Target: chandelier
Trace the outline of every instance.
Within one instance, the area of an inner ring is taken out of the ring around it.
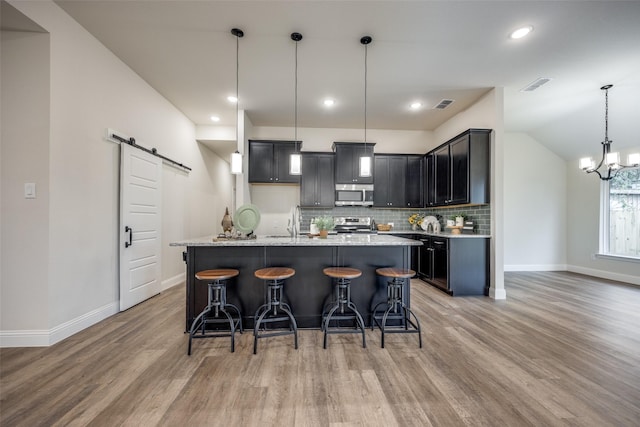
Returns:
[[[613,141],[608,139],[608,91],[613,85],[609,84],[600,88],[605,91],[605,137],[601,144],[603,145],[602,152],[602,158],[596,167],[595,161],[589,157],[580,159],[580,168],[587,173],[595,173],[604,181],[609,181],[615,177],[619,170],[627,168],[638,167],[640,164],[640,153],[633,153],[628,156],[628,165],[624,165],[620,163],[620,156],[618,152],[611,152],[611,145]]]

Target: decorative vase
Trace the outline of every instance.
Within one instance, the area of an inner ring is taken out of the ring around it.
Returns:
[[[328,230],[319,230],[319,238],[324,239],[326,239],[328,235]]]
[[[225,213],[222,220],[221,224],[224,232],[232,232],[233,222],[228,210],[228,207],[225,208]]]
[[[412,226],[412,230],[415,230],[413,231],[417,230],[417,224],[413,224]]]

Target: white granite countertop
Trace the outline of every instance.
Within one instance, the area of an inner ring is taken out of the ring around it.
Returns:
[[[420,235],[437,237],[454,238],[490,238],[490,235],[480,234],[453,234],[449,232],[433,233],[428,232],[421,230],[411,230],[393,231],[394,230],[386,232],[378,231],[378,235],[387,235],[392,234],[399,235],[397,234],[416,235]]]
[[[317,237],[309,238],[306,234],[296,238],[288,237],[273,237],[267,236],[263,237],[259,236],[255,239],[238,240],[226,239],[219,239],[213,236],[207,236],[170,243],[170,246],[215,246],[219,247],[228,246],[332,246],[421,246],[422,242],[410,239],[388,235],[380,234],[363,235],[355,234],[339,234],[335,235],[329,235],[327,239],[321,239]]]

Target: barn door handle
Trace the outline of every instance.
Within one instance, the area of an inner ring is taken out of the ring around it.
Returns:
[[[125,233],[129,233],[129,241],[127,242],[125,242],[125,248],[127,248],[132,245],[132,228],[128,227],[130,226],[125,226]]]

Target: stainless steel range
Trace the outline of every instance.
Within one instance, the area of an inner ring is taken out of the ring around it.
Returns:
[[[347,233],[370,234],[377,234],[376,230],[372,229],[372,217],[334,217],[334,221],[335,225],[334,230],[338,233]]]

